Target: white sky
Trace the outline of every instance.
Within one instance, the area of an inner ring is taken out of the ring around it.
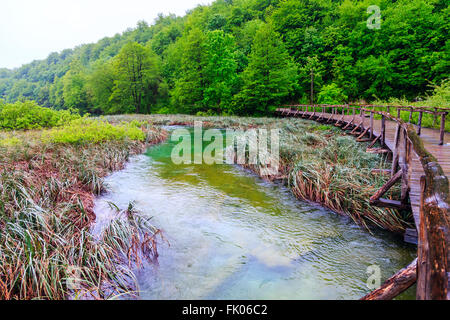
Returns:
[[[106,36],[111,36],[124,31],[130,27],[135,27],[139,20],[144,20],[152,24],[158,13],[173,13],[180,16],[184,15],[186,10],[195,8],[199,4],[210,4],[212,0],[0,0],[0,67],[14,68],[37,59],[44,59],[52,52],[56,52],[82,44],[95,42]]]

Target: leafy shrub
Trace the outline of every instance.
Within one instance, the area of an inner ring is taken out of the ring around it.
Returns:
[[[207,112],[199,111],[196,113],[196,116],[201,116],[205,117],[210,116],[214,116],[216,115],[214,111],[212,110],[208,110]]]
[[[43,142],[48,143],[61,143],[78,144],[88,142],[94,142],[94,143],[112,140],[123,140],[128,139],[141,141],[145,140],[145,135],[143,131],[138,128],[135,124],[123,124],[115,126],[104,121],[85,118],[81,118],[73,121],[63,127],[51,129],[43,132],[42,137]]]
[[[336,84],[332,83],[333,84],[323,86],[318,95],[318,102],[322,104],[340,104],[345,102],[348,98],[344,93],[342,89],[337,86]]]
[[[449,107],[450,101],[450,79],[443,80],[440,86],[434,86],[434,88],[433,92],[431,96],[427,97],[426,102],[426,104],[435,107],[442,107],[446,108]]]
[[[170,114],[171,112],[169,108],[167,107],[163,107],[161,108],[155,113],[160,114]]]
[[[0,104],[0,129],[7,129],[11,130],[18,129],[31,129],[48,128],[63,125],[75,119],[81,118],[79,114],[69,110],[63,110],[59,111],[39,106],[35,101],[26,101],[24,102],[18,102],[11,104]]]

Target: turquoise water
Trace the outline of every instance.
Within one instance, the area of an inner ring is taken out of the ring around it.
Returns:
[[[126,208],[130,202],[134,201],[138,210],[151,217],[154,225],[163,230],[167,242],[159,241],[159,255],[158,264],[151,264],[136,272],[141,299],[357,299],[371,291],[367,286],[368,277],[367,268],[372,265],[379,265],[382,282],[415,258],[415,248],[385,232],[377,232],[373,235],[355,225],[352,221],[319,206],[297,200],[286,187],[265,182],[253,174],[233,165],[176,165],[172,163],[170,156],[174,143],[168,142],[149,148],[146,154],[133,157],[124,170],[115,173],[106,178],[107,193],[96,200],[97,228],[105,225],[112,216],[107,201],[112,201],[121,208]],[[399,298],[414,299],[414,287]]]

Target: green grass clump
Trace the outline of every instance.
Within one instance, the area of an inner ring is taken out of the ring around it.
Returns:
[[[44,143],[60,143],[77,144],[89,142],[95,143],[113,140],[123,140],[128,139],[133,140],[144,141],[146,137],[144,132],[134,123],[117,125],[115,126],[105,121],[94,119],[83,118],[81,119],[75,120],[64,126],[47,130],[43,132],[42,139]]]
[[[39,106],[35,101],[25,101],[23,102],[18,102],[11,104],[0,104],[0,129],[11,130],[22,129],[27,130],[32,129],[49,128],[63,125],[75,119],[81,118],[79,114],[68,110],[63,110],[59,111]]]
[[[21,140],[15,137],[7,137],[9,138],[0,139],[0,147],[9,147],[19,145],[21,142]]]

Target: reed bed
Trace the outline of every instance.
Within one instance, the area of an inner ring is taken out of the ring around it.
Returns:
[[[388,176],[371,174],[372,169],[390,168],[390,161],[386,155],[381,155],[365,153],[368,143],[357,143],[352,136],[348,136],[339,128],[301,119],[296,119],[229,117],[214,116],[210,117],[201,117],[186,115],[121,115],[119,116],[108,116],[103,119],[112,123],[130,122],[135,121],[143,124],[162,125],[193,125],[195,121],[202,121],[204,127],[230,128],[246,129],[251,128],[280,128],[280,167],[278,175],[263,177],[270,180],[283,179],[297,198],[315,202],[336,212],[350,217],[356,223],[365,227],[370,231],[374,226],[397,233],[403,233],[406,228],[413,226],[412,212],[371,206],[368,199],[388,180]],[[394,186],[385,197],[395,199],[401,194],[398,186]],[[259,175],[264,165],[243,165]]]
[[[141,263],[143,259],[154,259],[157,255],[155,244],[159,231],[137,213],[130,209],[125,213],[117,213],[118,218],[106,229],[98,239],[91,236],[90,227],[95,218],[93,211],[93,198],[103,191],[102,178],[110,172],[120,169],[131,155],[142,152],[145,148],[145,142],[156,143],[165,139],[165,132],[157,128],[145,127],[146,141],[126,139],[114,139],[98,142],[83,142],[76,145],[68,143],[43,143],[41,131],[17,131],[0,133],[0,141],[14,141],[0,146],[0,299],[104,299],[126,294],[133,294],[136,288],[132,269]]]
[[[65,127],[57,129],[0,132],[0,299],[103,299],[126,295],[133,296],[137,288],[132,270],[147,260],[155,260],[158,255],[156,241],[161,232],[133,210],[132,204],[124,211],[117,210],[117,218],[96,238],[90,232],[90,227],[95,218],[93,211],[93,199],[103,191],[102,178],[110,172],[121,169],[131,155],[141,153],[147,144],[158,143],[166,138],[166,132],[159,126],[170,125],[193,125],[195,121],[202,121],[204,127],[245,129],[254,128],[280,128],[280,170],[276,175],[265,177],[270,180],[283,179],[298,199],[313,201],[351,218],[357,223],[370,229],[375,226],[395,232],[402,232],[412,222],[410,213],[371,207],[367,200],[388,178],[370,173],[372,169],[389,167],[389,160],[384,156],[365,153],[366,143],[358,143],[337,128],[299,119],[219,117],[199,117],[183,115],[122,115],[104,117],[94,120],[104,122],[100,126],[105,132],[100,139],[89,130],[81,136],[79,125],[85,126],[85,120],[76,122],[70,130]],[[75,270],[80,281],[76,290],[69,285]],[[263,165],[257,164],[248,168],[259,174]],[[400,191],[394,187],[387,196],[397,197]],[[122,129],[111,132],[106,122]],[[139,128],[145,135],[136,135],[134,128]],[[76,131],[76,140],[71,133],[71,129]],[[89,141],[89,136],[93,136],[94,141]]]

